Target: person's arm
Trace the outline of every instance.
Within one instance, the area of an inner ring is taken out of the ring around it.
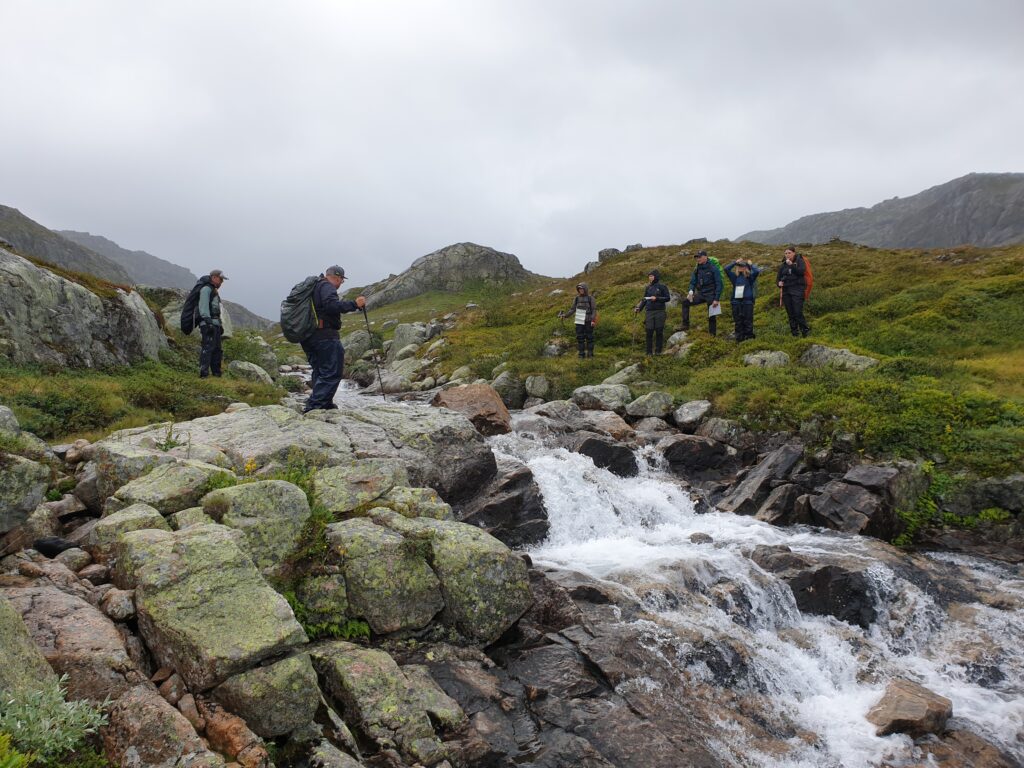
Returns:
[[[725,272],[730,281],[734,283],[736,278],[734,272],[734,268],[736,261],[734,260],[725,266],[724,269]]]
[[[697,270],[695,269],[692,273],[688,288],[688,294],[692,294],[695,290],[697,279]]]
[[[798,254],[796,258],[791,266],[793,273],[801,277],[805,274],[805,266],[804,262],[803,257]]]
[[[212,321],[211,305],[212,289],[210,285],[205,285],[200,289],[199,300],[199,306],[200,323]]]
[[[712,273],[714,278],[715,290],[714,303],[719,302],[723,290],[723,286],[721,274],[717,268],[713,268]]]
[[[763,271],[761,267],[751,264],[750,267],[751,281],[755,280],[762,271]]]
[[[590,318],[592,326],[596,324],[597,310],[596,300],[590,295],[590,306],[591,316]]]

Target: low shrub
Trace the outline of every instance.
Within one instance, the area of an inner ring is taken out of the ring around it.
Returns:
[[[0,732],[9,734],[13,743],[20,751],[33,754],[35,761],[44,766],[61,766],[61,758],[85,745],[86,739],[107,722],[102,710],[107,704],[98,706],[86,700],[66,702],[66,674],[57,681],[52,682],[37,690],[11,694],[0,709]]]

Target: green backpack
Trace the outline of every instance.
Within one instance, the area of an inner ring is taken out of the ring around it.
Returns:
[[[708,262],[713,264],[719,272],[721,283],[723,288],[723,292],[725,291],[725,287],[729,284],[726,277],[724,270],[719,260],[713,256],[708,256]],[[693,273],[695,275],[697,270],[695,266]]]

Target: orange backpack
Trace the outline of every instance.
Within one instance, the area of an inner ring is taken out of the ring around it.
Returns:
[[[814,283],[814,279],[810,261],[806,255],[802,255],[805,265],[805,272],[804,276],[805,282],[805,288],[804,297],[806,301],[809,296]]]

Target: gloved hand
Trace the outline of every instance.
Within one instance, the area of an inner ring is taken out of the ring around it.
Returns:
[[[565,315],[564,311],[560,311],[557,313],[557,317],[560,318],[560,319],[565,317]]]

